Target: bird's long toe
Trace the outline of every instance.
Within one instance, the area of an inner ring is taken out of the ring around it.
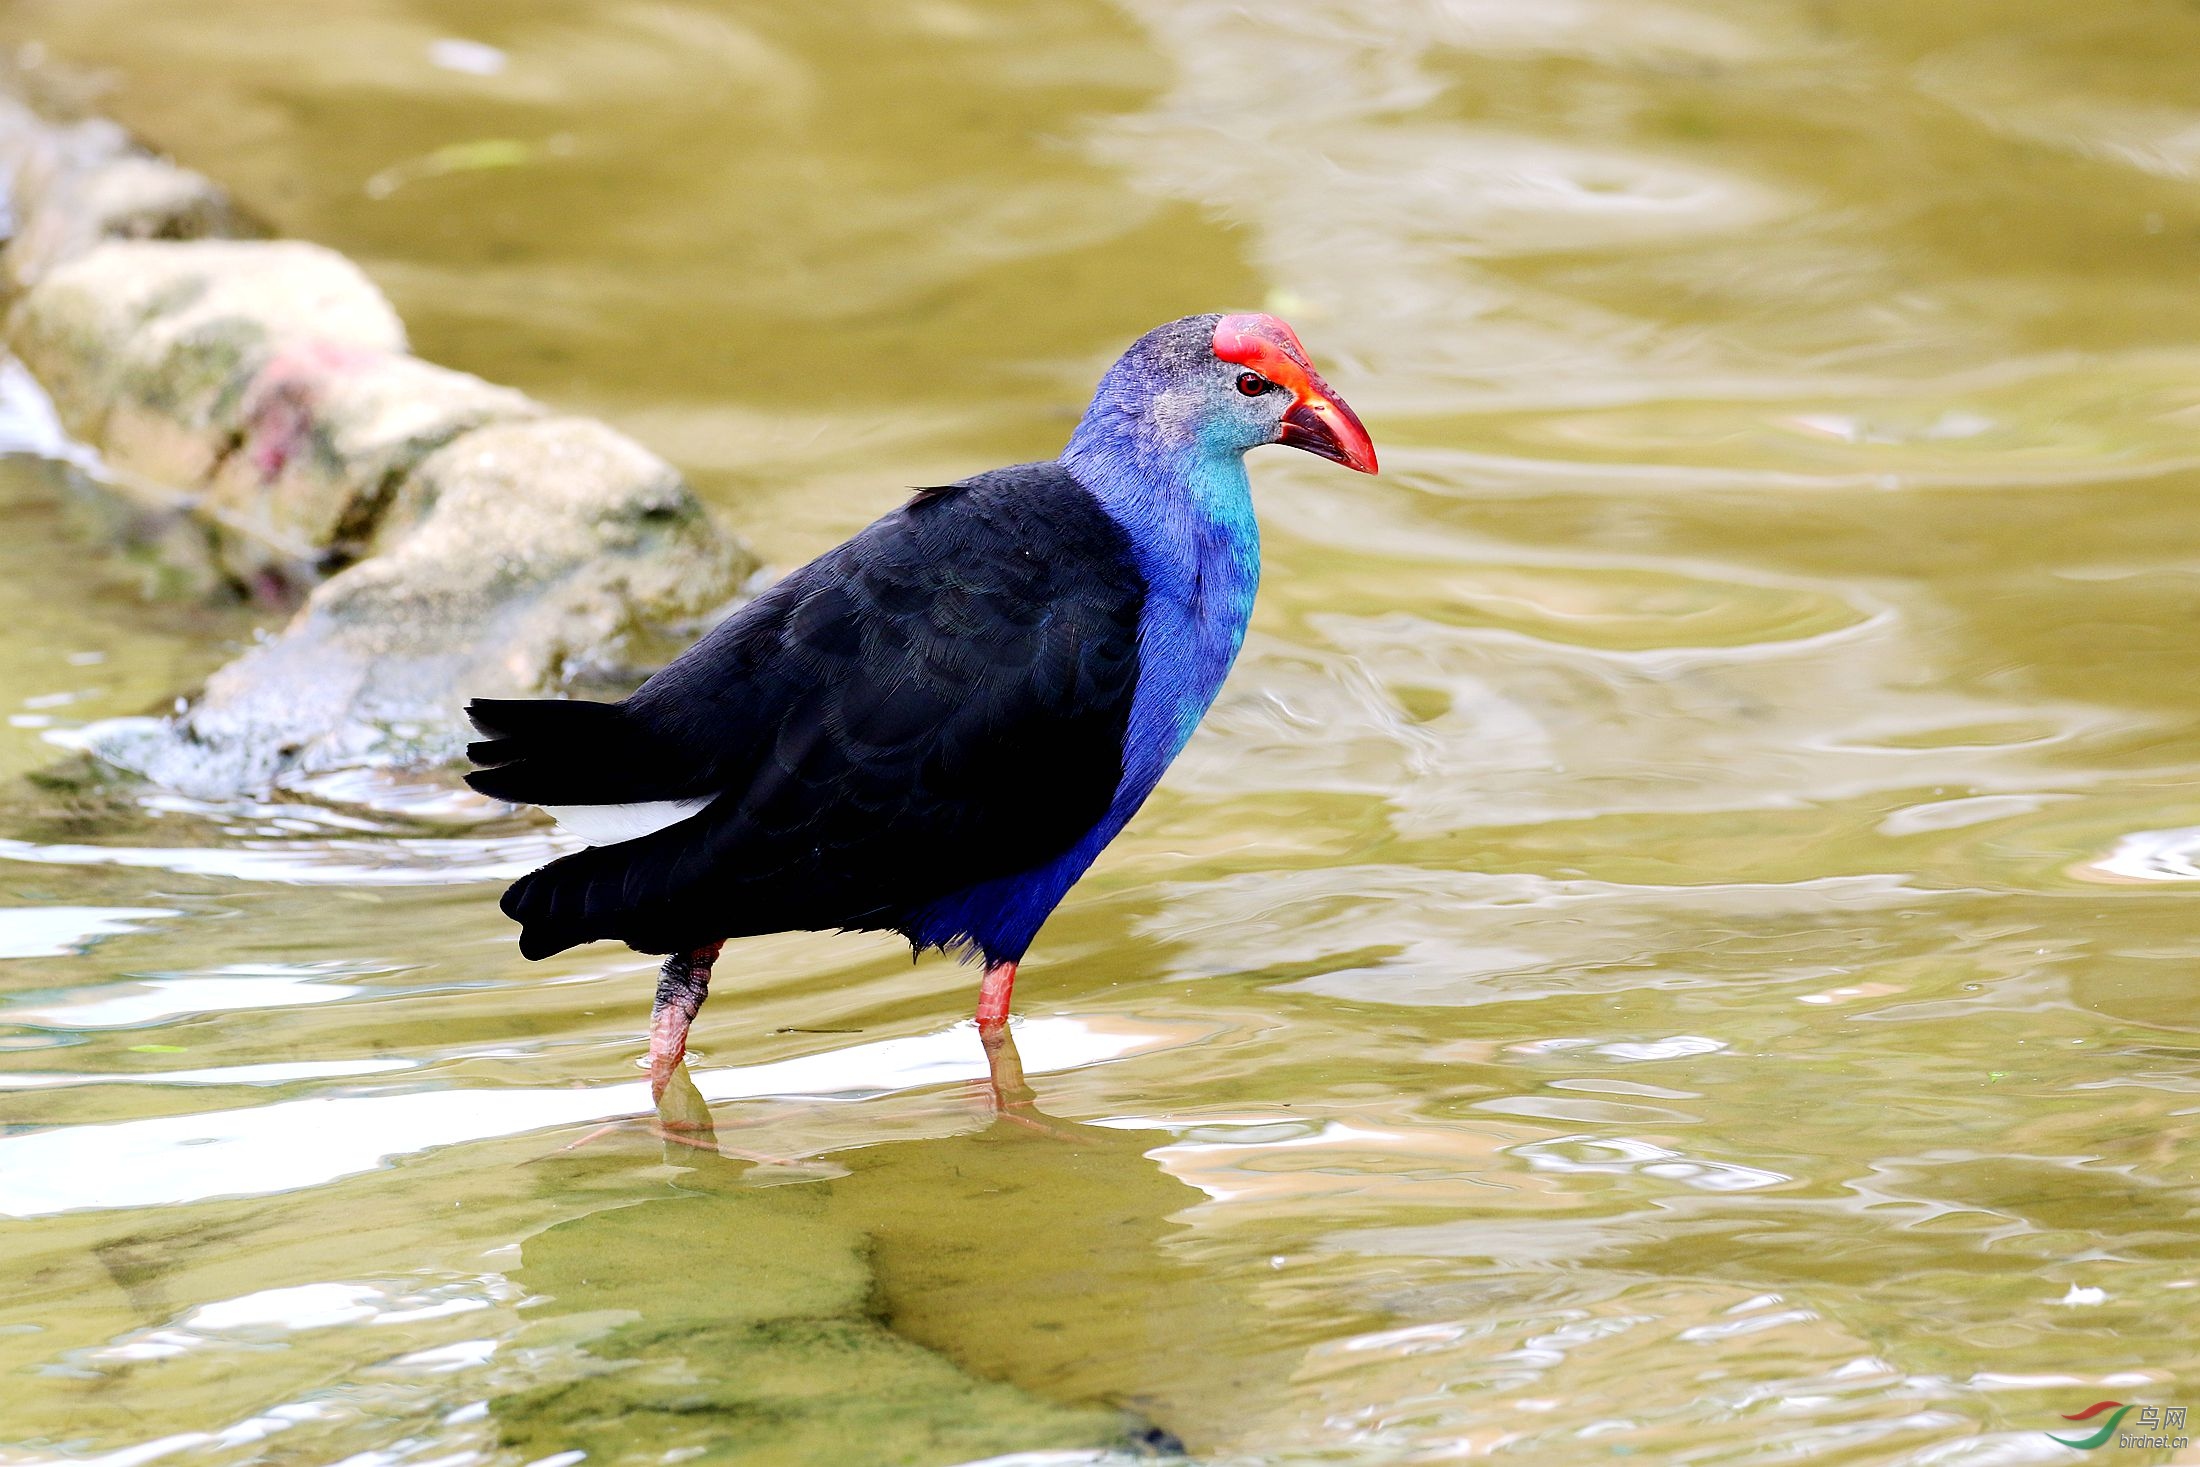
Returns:
[[[648,1061],[652,1099],[661,1103],[674,1076],[683,1064],[686,1053],[686,1040],[693,1014],[673,1008],[661,1007],[652,1015]]]

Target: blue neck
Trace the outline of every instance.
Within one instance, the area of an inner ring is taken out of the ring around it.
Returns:
[[[1182,747],[1213,700],[1242,644],[1260,577],[1260,545],[1241,445],[1202,436],[1191,424],[1177,425],[1151,411],[1152,395],[1136,394],[1144,410],[1124,410],[1106,381],[1061,458],[1063,463],[1125,530],[1147,585],[1148,602],[1140,630],[1141,671],[1125,753],[1125,775],[1116,813],[1126,820]]]
[[[1077,428],[1061,461],[1127,532],[1142,561],[1161,561],[1164,585],[1177,579],[1171,567],[1194,574],[1216,556],[1243,561],[1250,571],[1245,588],[1247,612],[1259,565],[1259,533],[1241,447],[1201,444],[1195,436],[1178,443],[1156,443],[1149,424],[1105,416],[1098,401]]]

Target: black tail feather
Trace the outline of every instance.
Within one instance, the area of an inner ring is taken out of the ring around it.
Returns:
[[[690,797],[709,792],[710,769],[636,718],[624,705],[564,700],[476,699],[466,711],[483,738],[468,747],[469,756],[482,766],[466,776],[469,786],[494,798],[537,805],[612,804]],[[658,833],[651,837],[577,851],[517,880],[505,893],[499,905],[522,926],[521,952],[535,960],[599,938],[624,940],[647,952],[688,950],[667,944],[685,933],[668,934],[659,899],[670,882],[660,867],[674,866],[693,833]],[[688,946],[698,948],[721,934],[704,933]]]
[[[661,839],[661,835],[613,847],[593,847],[569,854],[517,880],[499,902],[503,913],[521,925],[520,953],[534,961],[589,941],[616,939],[644,952],[661,953],[695,950],[726,934],[686,930],[691,923],[673,915],[677,908],[658,899],[664,894],[643,881],[644,890],[636,891],[637,845]],[[653,874],[656,864],[644,858],[638,863]]]
[[[678,778],[686,763],[661,746],[662,741],[618,704],[552,699],[476,699],[467,706],[467,715],[485,738],[468,746],[468,757],[483,767],[465,776],[469,786],[486,795],[520,804],[601,804],[676,797],[682,792],[665,786]]]

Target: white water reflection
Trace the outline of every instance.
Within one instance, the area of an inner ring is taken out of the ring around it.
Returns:
[[[102,1366],[168,1359],[221,1347],[250,1348],[280,1341],[285,1335],[355,1325],[381,1326],[413,1324],[481,1310],[517,1298],[517,1291],[499,1276],[489,1275],[424,1288],[418,1278],[375,1282],[326,1281],[263,1290],[198,1306],[170,1324],[129,1333],[110,1344],[74,1353],[70,1363]]]
[[[36,843],[0,838],[0,861],[69,866],[108,866],[157,869],[180,874],[299,885],[364,886],[442,885],[512,879],[525,874],[570,849],[540,834],[488,839],[411,839],[259,841],[226,847],[147,847]]]
[[[2200,881],[2200,826],[2135,832],[2122,838],[2111,852],[2092,864],[2091,870],[2116,879],[2141,882]]]
[[[0,1216],[29,1217],[82,1208],[155,1206],[290,1191],[376,1168],[398,1156],[545,1129],[648,1114],[653,1109],[645,1080],[615,1085],[556,1089],[439,1089],[359,1096],[313,1096],[255,1107],[52,1129],[0,1139]],[[967,1022],[933,1033],[883,1040],[767,1064],[702,1072],[693,1078],[707,1100],[789,1099],[854,1101],[898,1091],[984,1079],[989,1071],[974,1029]],[[1076,1018],[1018,1020],[1014,1030],[1027,1074],[1092,1066],[1183,1042],[1176,1030],[1104,1030]]]
[[[1510,1149],[1534,1170],[1591,1174],[1640,1175],[1676,1182],[1700,1190],[1718,1192],[1750,1191],[1790,1183],[1792,1177],[1766,1168],[1691,1157],[1680,1151],[1638,1138],[1577,1134],[1523,1144]]]
[[[52,1089],[105,1085],[171,1085],[186,1086],[275,1085],[307,1080],[338,1079],[390,1073],[419,1067],[422,1061],[403,1059],[277,1062],[149,1073],[85,1073],[63,1072],[0,1073],[0,1090]]]
[[[332,961],[306,964],[231,964],[205,973],[144,975],[35,998],[22,1006],[0,1005],[0,1018],[12,1023],[69,1030],[140,1027],[187,1015],[297,1007],[335,1002],[368,991],[360,985],[329,980],[399,971],[386,965]]]
[[[0,959],[63,956],[80,952],[101,938],[137,931],[142,923],[181,915],[169,908],[113,908],[70,906],[0,907]]]
[[[215,1433],[197,1431],[172,1434],[88,1458],[36,1453],[12,1453],[5,1459],[11,1467],[66,1463],[68,1467],[138,1467],[188,1449],[214,1447],[234,1447],[254,1444],[276,1433],[306,1423],[329,1420],[342,1414],[342,1408],[330,1400],[284,1403]]]
[[[1558,1038],[1507,1045],[1509,1052],[1530,1056],[1569,1052],[1586,1053],[1622,1062],[1639,1063],[1693,1057],[1717,1053],[1728,1047],[1725,1041],[1699,1035],[1676,1035],[1653,1040],[1604,1042],[1583,1038]]]

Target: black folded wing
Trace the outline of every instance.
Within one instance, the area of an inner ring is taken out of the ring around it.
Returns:
[[[973,884],[1027,870],[1066,850],[1104,815],[1121,776],[1123,741],[1138,672],[1137,633],[1145,588],[1122,530],[1069,474],[1051,462],[1001,470],[920,496],[778,584],[618,705],[481,702],[473,711],[484,732],[474,786],[504,798],[556,805],[709,798],[701,813],[645,837],[576,853],[523,878],[506,893],[504,910],[524,924],[522,951],[537,957],[595,938],[617,938],[645,951],[687,950],[722,938],[790,928],[901,928],[914,909]]]

